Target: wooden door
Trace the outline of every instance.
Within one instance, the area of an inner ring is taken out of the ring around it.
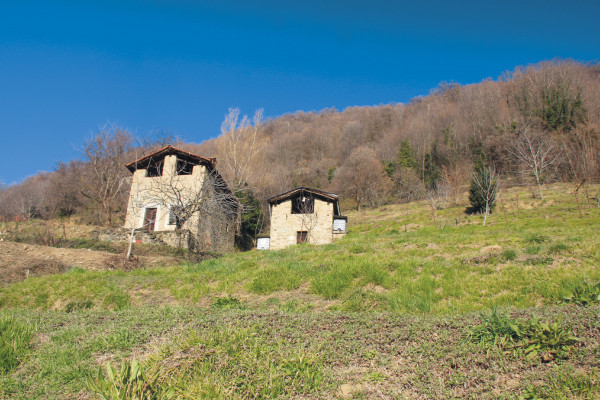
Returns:
[[[156,208],[147,208],[145,212],[144,220],[144,224],[143,228],[148,231],[150,232],[154,231],[155,227],[156,218],[157,210]]]
[[[297,243],[303,243],[307,242],[307,231],[297,231]]]

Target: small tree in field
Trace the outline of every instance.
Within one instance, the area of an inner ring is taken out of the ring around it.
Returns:
[[[469,191],[469,199],[471,206],[467,208],[466,212],[470,214],[475,214],[477,213],[484,214],[483,226],[485,227],[488,215],[492,213],[496,203],[496,197],[499,191],[499,184],[497,174],[494,167],[479,162],[475,164],[472,174],[471,185]]]

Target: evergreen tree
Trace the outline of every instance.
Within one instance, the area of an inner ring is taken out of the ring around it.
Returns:
[[[416,168],[417,164],[415,152],[410,145],[408,139],[406,139],[401,142],[401,146],[398,155],[398,166],[406,168]]]
[[[254,238],[259,232],[262,226],[263,218],[262,210],[260,202],[251,190],[246,189],[235,192],[238,200],[242,206],[242,210],[240,228],[239,232],[235,239],[235,243],[238,249],[243,250],[250,250],[254,245]]]

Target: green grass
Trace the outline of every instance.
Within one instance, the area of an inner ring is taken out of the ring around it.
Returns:
[[[543,303],[555,303],[563,297],[562,281],[600,278],[600,247],[598,236],[589,234],[600,230],[600,211],[594,208],[585,209],[581,218],[574,199],[567,195],[568,185],[559,185],[548,191],[548,200],[542,204],[531,199],[531,209],[517,211],[511,205],[518,193],[521,203],[527,198],[523,189],[513,188],[502,195],[507,212],[490,215],[489,226],[483,227],[478,216],[462,217],[458,226],[456,216],[464,211],[464,206],[449,207],[439,211],[435,226],[429,218],[425,203],[389,206],[350,215],[350,234],[340,241],[324,246],[294,246],[283,251],[234,253],[221,258],[163,268],[140,269],[125,273],[120,271],[80,271],[31,279],[0,289],[0,307],[29,307],[41,309],[69,309],[80,307],[98,309],[116,309],[161,304],[210,304],[213,298],[229,295],[249,298],[246,307],[261,309],[276,309],[265,301],[272,296],[286,298],[287,291],[318,309],[343,309],[359,292],[368,306],[360,311],[447,314],[483,310],[495,305],[530,307]]]
[[[166,390],[172,388],[180,398],[336,398],[342,387],[366,398],[503,398],[544,389],[553,382],[566,389],[553,389],[567,393],[590,382],[594,391],[597,380],[597,359],[600,346],[600,334],[596,328],[600,306],[578,307],[564,305],[532,310],[512,311],[513,320],[530,321],[536,316],[541,321],[553,321],[562,316],[564,326],[571,327],[582,343],[572,348],[566,359],[542,365],[538,358],[515,357],[496,347],[488,348],[467,340],[469,332],[481,323],[477,315],[446,317],[336,312],[262,312],[234,309],[225,310],[184,307],[139,308],[119,311],[85,310],[68,313],[60,312],[16,310],[8,315],[19,313],[23,322],[38,324],[33,346],[17,368],[0,376],[0,398],[30,399],[47,398],[74,398],[96,392],[89,384],[98,378],[98,369],[106,379],[108,362],[121,375],[121,366],[132,366],[132,360],[139,361],[146,381]],[[572,382],[549,373],[555,366],[562,371],[573,370]],[[130,376],[127,381],[133,386],[136,380]]]
[[[14,316],[1,313],[0,316],[0,375],[6,374],[12,371],[20,365],[26,358],[31,348],[34,331],[34,327]]]
[[[485,228],[480,216],[464,216],[464,204],[439,210],[435,225],[424,202],[349,213],[350,235],[332,244],[294,246],[282,251],[234,253],[216,259],[128,271],[91,271],[75,268],[64,273],[34,278],[0,288],[0,309],[14,332],[23,338],[17,356],[1,358],[17,362],[0,375],[0,398],[24,399],[92,397],[117,386],[126,391],[159,387],[182,398],[487,398],[598,398],[598,360],[600,353],[598,286],[600,279],[600,237],[600,209],[584,207],[580,216],[569,185],[553,185],[544,203],[527,197],[526,190],[515,188],[504,191],[499,211],[491,215]],[[554,359],[540,364],[541,354],[551,352]],[[479,332],[483,340],[472,342],[473,332]]]

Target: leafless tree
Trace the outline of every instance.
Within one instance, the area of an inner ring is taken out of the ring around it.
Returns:
[[[86,140],[81,150],[89,163],[89,170],[81,176],[81,193],[86,197],[98,203],[101,209],[101,221],[112,225],[112,214],[122,193],[126,171],[123,166],[127,158],[127,152],[131,149],[134,139],[130,132],[111,124],[107,124],[94,136]]]
[[[543,174],[547,168],[553,164],[557,159],[555,152],[555,148],[550,137],[541,133],[534,133],[530,128],[526,126],[521,131],[513,142],[511,152],[519,161],[525,165],[528,170],[534,176],[537,186],[540,199],[543,199],[541,187],[543,180]]]
[[[447,181],[444,180],[427,191],[427,200],[431,210],[433,223],[436,224],[437,220],[437,211],[446,207],[450,190],[450,186]]]
[[[484,201],[484,215],[483,226],[486,225],[487,218],[495,204],[500,190],[499,179],[494,166],[485,166],[485,165],[473,172],[472,177],[472,182],[477,189],[478,193]]]
[[[230,108],[221,126],[221,135],[219,138],[218,145],[220,164],[220,168],[231,183],[234,189],[242,188],[247,185],[252,173],[252,164],[260,153],[261,137],[259,130],[261,126],[263,110],[259,109],[255,113],[252,120],[245,115],[240,119],[240,110],[237,108]]]
[[[196,185],[182,184],[180,175],[170,173],[163,175],[162,179],[151,181],[151,185],[146,187],[138,192],[140,206],[150,197],[155,204],[163,206],[170,211],[177,229],[190,229],[190,224],[195,224],[205,232],[209,232],[212,240],[224,242],[227,238],[223,231],[232,232],[232,238],[239,226],[242,207],[235,195],[218,171],[211,166],[205,166],[206,170],[201,182]]]
[[[334,179],[339,192],[351,196],[355,201],[357,205],[357,211],[366,202],[375,207],[381,204],[391,189],[392,183],[390,179],[385,172],[382,164],[378,159],[374,151],[366,147],[359,147],[352,152]]]

